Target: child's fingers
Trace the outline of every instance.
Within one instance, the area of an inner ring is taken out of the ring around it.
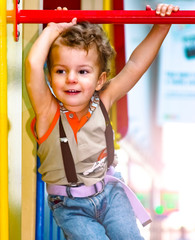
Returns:
[[[176,12],[180,9],[179,8],[178,6],[174,6],[173,11]]]
[[[180,9],[179,8],[178,6],[169,5],[166,13],[167,15],[171,15],[171,14],[173,11],[176,12]]]
[[[62,8],[58,6],[56,9],[57,10],[62,10]]]
[[[148,11],[152,10],[151,6],[150,5],[146,5],[146,10]]]
[[[63,31],[72,26],[76,24],[77,24],[77,18],[73,18],[71,22],[58,24],[60,25],[60,26],[63,30]]]
[[[163,16],[165,16],[168,9],[168,6],[170,5],[166,4],[158,4],[156,10],[156,14]]]
[[[59,6],[55,9],[58,10],[69,10],[65,7],[63,7],[63,8]]]
[[[73,18],[72,20],[72,24],[76,24],[77,22],[77,18]]]
[[[161,15],[159,16],[172,15],[170,14],[174,11],[175,12],[179,10],[179,7],[177,6],[173,6],[172,4],[168,5],[170,4],[158,4],[156,10],[156,14]]]
[[[52,26],[57,28],[60,33],[62,32],[73,25],[75,25],[77,22],[77,18],[73,18],[71,22],[65,22],[54,24],[56,23],[49,23],[48,26]],[[55,9],[57,10],[60,11],[58,10],[62,11],[60,10],[66,10],[64,11],[69,10],[65,7],[63,7],[63,8],[59,6]]]
[[[161,11],[161,8],[163,4],[158,4],[156,8],[156,14],[158,14],[159,15]]]
[[[171,15],[172,11],[173,11],[174,7],[173,5],[169,5],[166,12],[166,15]]]

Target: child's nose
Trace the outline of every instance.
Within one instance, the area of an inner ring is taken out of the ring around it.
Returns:
[[[75,83],[79,80],[77,80],[77,75],[74,71],[70,71],[67,77],[66,81],[69,83]]]

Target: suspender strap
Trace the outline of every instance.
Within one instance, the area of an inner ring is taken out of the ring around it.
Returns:
[[[65,172],[68,182],[73,183],[77,183],[78,181],[76,173],[74,161],[72,156],[66,135],[62,124],[61,117],[60,115],[59,122],[60,140],[62,156],[64,165]],[[113,132],[112,127],[110,122],[109,117],[104,105],[100,99],[100,106],[105,119],[106,125],[105,135],[106,139],[107,153],[107,163],[108,167],[113,163],[114,157],[114,149],[113,136]]]
[[[100,106],[106,122],[106,128],[105,133],[107,149],[107,161],[108,167],[113,164],[114,158],[114,148],[113,135],[113,131],[109,118],[107,111],[104,105],[100,99]]]
[[[62,123],[61,118],[61,116],[60,115],[59,121],[59,125],[60,139],[61,149],[64,166],[65,172],[68,182],[73,183],[77,183],[78,181],[76,173],[74,161],[71,153],[67,137],[66,136]]]

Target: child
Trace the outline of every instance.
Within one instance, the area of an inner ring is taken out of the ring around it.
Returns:
[[[130,192],[120,180],[120,174],[114,172],[113,137],[107,114],[113,103],[122,97],[134,86],[151,64],[169,30],[171,25],[154,25],[150,32],[140,45],[135,49],[123,70],[107,83],[107,78],[109,71],[109,60],[114,56],[114,52],[100,26],[95,24],[83,23],[77,24],[75,18],[69,23],[49,23],[32,47],[26,61],[26,85],[35,114],[35,118],[32,122],[32,131],[39,145],[38,152],[41,162],[39,171],[42,175],[42,179],[47,183],[48,202],[58,225],[62,230],[66,239],[82,240],[115,239],[125,240],[129,239],[136,240],[142,239],[136,223],[135,213],[139,217],[139,209],[144,216],[142,208],[133,196],[127,196]],[[178,11],[178,7],[165,4],[159,4],[155,13],[162,16],[169,15],[174,11]],[[48,78],[53,92],[52,94],[44,78],[44,64],[47,58],[48,68]]]

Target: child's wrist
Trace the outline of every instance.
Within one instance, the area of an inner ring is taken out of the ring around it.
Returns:
[[[55,23],[49,23],[46,28],[46,32],[47,31],[54,36],[54,38],[58,37],[61,33],[61,32],[57,26],[56,27]]]
[[[163,31],[164,29],[165,32],[170,29],[171,25],[172,24],[155,24],[155,28],[161,30],[159,31]]]

